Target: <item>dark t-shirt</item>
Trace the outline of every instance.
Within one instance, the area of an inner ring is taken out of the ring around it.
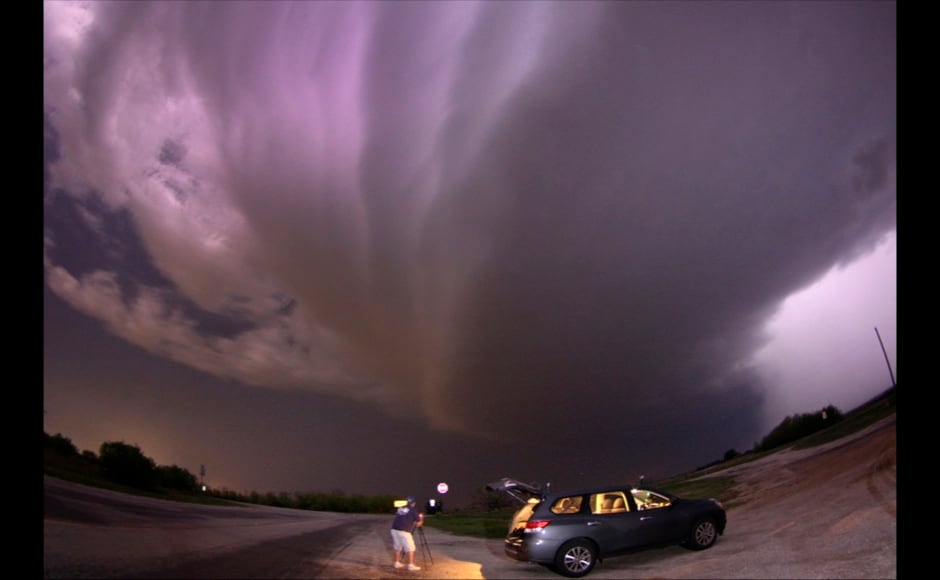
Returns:
[[[400,530],[409,532],[413,532],[417,523],[420,519],[420,515],[417,509],[407,506],[398,509],[392,525],[392,529]]]

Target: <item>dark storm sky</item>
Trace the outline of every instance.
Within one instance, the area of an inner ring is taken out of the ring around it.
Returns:
[[[449,482],[456,503],[502,475],[566,485],[672,475],[750,447],[786,416],[833,404],[847,411],[892,385],[874,328],[881,333],[896,377],[896,5],[892,2],[446,2],[45,2],[44,7],[45,218],[44,223],[44,430],[68,436],[82,450],[116,439],[137,445],[159,464],[206,470],[208,484],[240,491],[328,491],[434,495],[437,482]]]

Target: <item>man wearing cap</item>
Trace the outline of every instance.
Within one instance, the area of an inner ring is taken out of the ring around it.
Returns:
[[[413,535],[414,530],[423,524],[424,514],[418,511],[415,498],[409,496],[406,501],[406,505],[398,508],[391,529],[392,540],[395,557],[394,566],[397,570],[406,566],[401,561],[402,550],[406,553],[408,560],[407,569],[411,571],[421,570],[414,563],[414,556],[416,547]]]

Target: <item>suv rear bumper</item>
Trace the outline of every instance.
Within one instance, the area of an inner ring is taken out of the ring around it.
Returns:
[[[506,555],[515,560],[523,562],[531,562],[541,564],[553,564],[557,550],[560,546],[560,542],[556,541],[547,541],[540,539],[527,538],[524,540],[520,538],[506,538],[504,546],[504,550]]]
[[[529,562],[528,553],[524,550],[507,542],[505,546],[505,554],[511,558],[518,561]]]

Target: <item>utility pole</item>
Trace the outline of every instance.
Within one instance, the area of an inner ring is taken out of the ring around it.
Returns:
[[[882,350],[888,369],[892,382],[892,387],[896,387],[896,383],[886,351],[884,345],[876,326],[874,329]]]

